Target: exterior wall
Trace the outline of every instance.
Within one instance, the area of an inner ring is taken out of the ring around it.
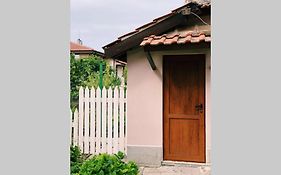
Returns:
[[[109,58],[105,58],[105,59],[112,68],[115,68],[115,63],[113,59]]]
[[[90,54],[79,54],[80,56],[80,58],[86,58],[90,56]]]
[[[127,65],[128,67],[128,80],[127,84],[128,90],[128,128],[127,132],[128,134],[127,138],[128,152],[128,158],[134,160],[140,164],[159,165],[162,159],[162,97],[162,59],[155,59],[155,63],[158,69],[156,72],[152,70],[147,60],[144,52],[140,50],[136,50],[128,53]]]
[[[94,53],[96,52],[90,52],[86,53],[88,52],[83,53],[79,52],[74,52],[72,51],[70,52],[74,54],[76,59],[85,58],[86,58],[94,54],[95,56],[95,54],[101,56],[98,52]]]
[[[76,59],[78,59],[85,58],[90,56],[90,54],[84,53],[74,53]]]
[[[125,65],[123,65],[119,63],[115,60],[110,58],[105,58],[106,62],[114,69],[116,70],[117,76],[121,78],[122,80],[123,74],[123,73]],[[122,84],[124,83],[123,81]]]
[[[150,165],[160,165],[163,158],[163,95],[162,86],[163,78],[162,74],[163,60],[163,55],[203,54],[206,55],[206,126],[206,149],[207,163],[210,163],[211,137],[210,92],[211,71],[210,68],[211,62],[210,49],[191,50],[181,51],[164,51],[150,52],[157,68],[156,72],[152,70],[146,57],[144,51],[140,48],[128,52],[127,67],[128,65],[128,133],[128,138],[127,142],[128,150],[128,158],[136,161],[141,164]]]

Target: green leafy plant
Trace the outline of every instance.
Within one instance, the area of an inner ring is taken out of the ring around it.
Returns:
[[[105,88],[110,88],[108,87],[116,88],[114,87],[119,86],[121,85],[121,81],[119,77],[117,76],[115,71],[111,68],[109,64],[106,64],[104,71],[103,79],[103,83]]]
[[[71,175],[73,175],[79,173],[80,169],[81,166],[84,161],[83,157],[79,148],[80,147],[75,146],[71,146],[70,149],[70,167]]]
[[[137,166],[135,162],[130,161],[127,163],[121,160],[124,158],[124,153],[120,152],[114,155],[103,154],[97,155],[91,158],[83,163],[78,174],[79,175],[137,175],[139,171]]]
[[[124,79],[125,88],[127,85],[127,80],[128,68],[126,65],[124,68],[123,75],[122,75]]]
[[[114,71],[107,62],[100,57],[98,56],[93,55],[86,58],[76,60],[73,54],[70,57],[70,83],[71,91],[70,95],[71,109],[77,108],[79,95],[79,90],[80,86],[84,87],[88,86],[89,88],[93,87],[97,88],[99,84],[100,78],[100,64],[102,65],[103,69],[103,86],[107,88],[112,87],[118,86],[122,83],[121,82],[120,78],[116,75],[115,69]]]
[[[79,87],[81,86],[85,86],[85,83],[90,80],[88,79],[93,76],[93,74],[99,71],[99,66],[101,63],[104,67],[106,63],[105,62],[102,58],[95,56],[91,56],[87,58],[79,59],[75,59],[73,55],[71,55],[70,60],[70,85],[71,89],[70,93],[71,107],[73,108],[77,106],[78,99],[79,93]]]
[[[112,69],[108,63],[106,63],[104,67],[106,68],[103,71],[103,86],[108,89],[110,87],[114,88],[121,85],[121,81],[119,77],[117,76],[115,71]],[[100,72],[93,72],[89,77],[87,81],[86,81],[84,85],[89,87],[93,87],[97,88],[99,84],[100,76]]]

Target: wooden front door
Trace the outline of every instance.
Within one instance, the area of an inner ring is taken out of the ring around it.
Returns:
[[[193,162],[205,162],[205,55],[182,55],[178,56],[164,56],[164,85],[163,89],[164,97],[164,160],[184,161]]]

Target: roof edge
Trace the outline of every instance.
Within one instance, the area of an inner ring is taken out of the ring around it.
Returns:
[[[129,38],[130,38],[143,31],[147,29],[156,25],[163,20],[164,20],[178,13],[180,13],[180,11],[186,7],[195,6],[198,8],[210,8],[211,6],[211,5],[210,1],[200,2],[192,0],[191,1],[185,4],[184,5],[173,10],[169,13],[154,19],[153,21],[145,24],[137,28],[133,31],[129,32],[128,33],[121,36],[116,40],[102,47],[104,49],[105,55],[106,53],[106,49],[107,49],[115,45],[124,41]]]

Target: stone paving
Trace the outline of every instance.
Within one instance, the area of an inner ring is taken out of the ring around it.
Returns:
[[[210,175],[210,168],[208,167],[200,167],[182,166],[178,166],[174,165],[176,166],[164,166],[152,168],[153,167],[140,167],[140,175]]]

